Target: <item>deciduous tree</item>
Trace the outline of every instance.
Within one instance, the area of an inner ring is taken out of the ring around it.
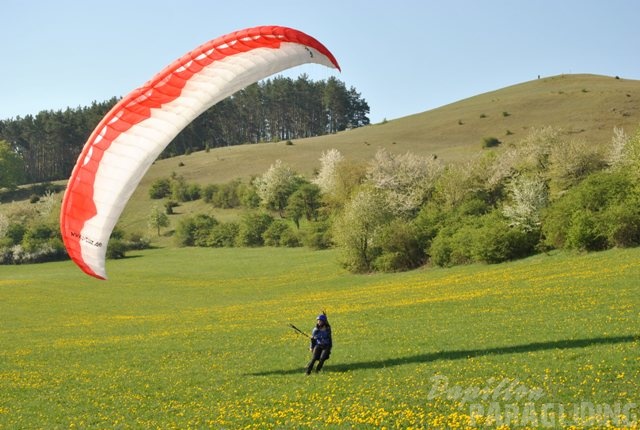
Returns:
[[[0,139],[0,188],[6,188],[13,189],[24,180],[24,163],[22,159],[11,147],[8,142]]]

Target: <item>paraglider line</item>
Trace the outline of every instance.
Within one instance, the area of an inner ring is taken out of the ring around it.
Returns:
[[[289,326],[290,327],[299,334],[309,339],[311,339],[311,336],[310,336],[298,328],[294,325],[290,323]]]

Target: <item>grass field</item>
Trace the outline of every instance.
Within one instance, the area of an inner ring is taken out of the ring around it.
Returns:
[[[69,262],[0,268],[0,428],[335,428],[450,428],[512,426],[539,427],[636,426],[640,408],[640,285],[640,250],[617,250],[580,256],[562,254],[542,255],[510,264],[422,270],[403,274],[349,275],[336,264],[334,251],[314,252],[302,249],[182,249],[148,250],[108,264],[109,281],[102,282],[86,277]],[[287,327],[288,322],[310,331],[317,313],[325,307],[333,327],[335,348],[322,374],[303,375],[308,356],[307,341]]]

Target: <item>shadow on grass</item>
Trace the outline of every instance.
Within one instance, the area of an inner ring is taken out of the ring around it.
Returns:
[[[591,346],[608,345],[640,341],[640,335],[630,335],[626,336],[604,337],[581,339],[540,342],[518,345],[480,349],[443,351],[386,359],[329,365],[322,371],[331,372],[345,372],[364,369],[375,369],[412,364],[425,363],[443,360],[456,360],[487,356],[525,353],[561,349],[587,348]],[[296,369],[276,370],[252,373],[249,375],[256,376],[283,375],[303,373],[303,368]]]

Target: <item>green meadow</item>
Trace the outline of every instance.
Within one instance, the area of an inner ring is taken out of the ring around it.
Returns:
[[[336,252],[299,249],[218,249],[182,248],[149,250],[130,254],[127,259],[107,262],[109,281],[98,281],[84,275],[70,262],[0,268],[0,428],[330,428],[469,428],[638,427],[640,380],[640,249],[618,250],[584,255],[550,254],[501,265],[477,265],[445,269],[426,269],[399,274],[352,275],[339,267]],[[322,373],[305,376],[303,370],[309,355],[307,341],[288,327],[289,322],[309,332],[320,310],[327,310],[334,334],[334,350]]]
[[[406,273],[354,275],[339,267],[337,250],[176,248],[172,234],[181,218],[198,213],[209,213],[224,222],[240,217],[240,210],[215,210],[201,200],[181,204],[160,236],[152,234],[154,249],[128,253],[125,259],[107,262],[108,282],[89,278],[70,262],[0,267],[0,429],[137,428],[181,429],[350,428],[637,428],[640,415],[640,248],[588,254],[551,253],[501,265],[473,265],[446,269],[426,268]],[[615,126],[631,133],[637,129],[640,112],[640,81],[593,75],[560,75],[531,81],[479,95],[429,111],[331,135],[285,142],[227,147],[156,161],[140,183],[117,225],[126,232],[148,233],[147,218],[156,202],[148,197],[152,183],[173,173],[200,186],[261,175],[278,159],[309,178],[318,167],[321,153],[337,147],[349,161],[367,162],[380,148],[398,154],[436,155],[446,163],[466,162],[482,154],[481,139],[496,136],[505,147],[526,137],[533,130],[547,125],[560,129],[562,136],[608,149]],[[305,376],[304,367],[309,358],[308,341],[288,327],[290,323],[309,332],[322,309],[327,311],[333,330],[335,348],[322,373]],[[21,203],[4,200],[0,211],[18,211]]]

